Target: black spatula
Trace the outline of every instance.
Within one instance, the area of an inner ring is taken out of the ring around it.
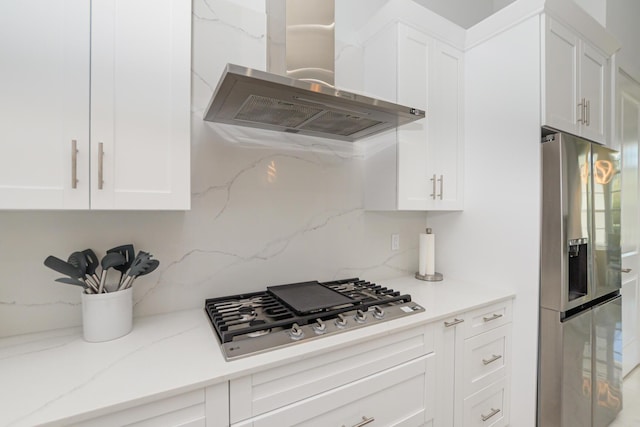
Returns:
[[[121,285],[124,275],[131,266],[133,262],[135,257],[135,252],[133,244],[127,244],[116,247],[107,250],[107,254],[112,253],[119,253],[125,257],[126,262],[124,264],[117,266],[112,267],[121,273],[119,282]]]

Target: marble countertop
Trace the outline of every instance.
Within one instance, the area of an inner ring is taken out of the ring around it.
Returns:
[[[212,328],[203,309],[196,309],[134,319],[133,332],[116,340],[100,343],[88,343],[83,340],[81,328],[64,329],[0,339],[0,403],[0,426],[63,425],[200,388],[342,347],[450,316],[455,313],[514,297],[512,290],[448,280],[440,282],[423,282],[409,276],[375,283],[406,293],[425,308],[425,312],[308,342],[229,362],[225,361]]]

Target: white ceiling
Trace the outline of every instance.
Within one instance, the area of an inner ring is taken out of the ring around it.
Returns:
[[[412,0],[426,8],[427,8],[449,20],[464,28],[469,28],[509,4],[516,0]]]

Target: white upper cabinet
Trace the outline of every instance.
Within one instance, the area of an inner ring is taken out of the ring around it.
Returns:
[[[2,158],[0,162],[0,209],[131,209],[182,210],[190,207],[190,65],[191,3],[186,0],[143,0],[132,2],[121,0],[64,0],[29,2],[10,0],[0,4],[0,51],[4,60],[0,75],[2,119]]]
[[[364,47],[364,85],[366,93],[408,106],[426,110],[426,118],[403,126],[395,130],[369,138],[366,142],[365,179],[365,210],[462,210],[463,144],[463,54],[456,49],[402,22],[396,22],[386,26],[366,41]]]
[[[0,100],[0,209],[87,209],[89,205],[89,153],[90,3],[84,0],[41,0],[37,1],[3,0],[0,5]]]
[[[91,209],[190,209],[190,73],[191,5],[189,0],[92,0],[91,79],[91,168],[92,172]]]
[[[611,59],[572,30],[546,15],[543,20],[543,60],[542,125],[571,133],[601,143],[607,143],[607,134],[606,118],[610,113],[609,101],[611,82]]]

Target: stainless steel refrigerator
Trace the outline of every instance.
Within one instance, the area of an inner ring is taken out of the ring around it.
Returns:
[[[620,153],[600,145],[563,133],[550,133],[542,139],[542,213],[541,244],[538,403],[538,425],[542,427],[574,427],[606,426],[615,418],[622,407],[622,338],[621,323],[620,172]]]

